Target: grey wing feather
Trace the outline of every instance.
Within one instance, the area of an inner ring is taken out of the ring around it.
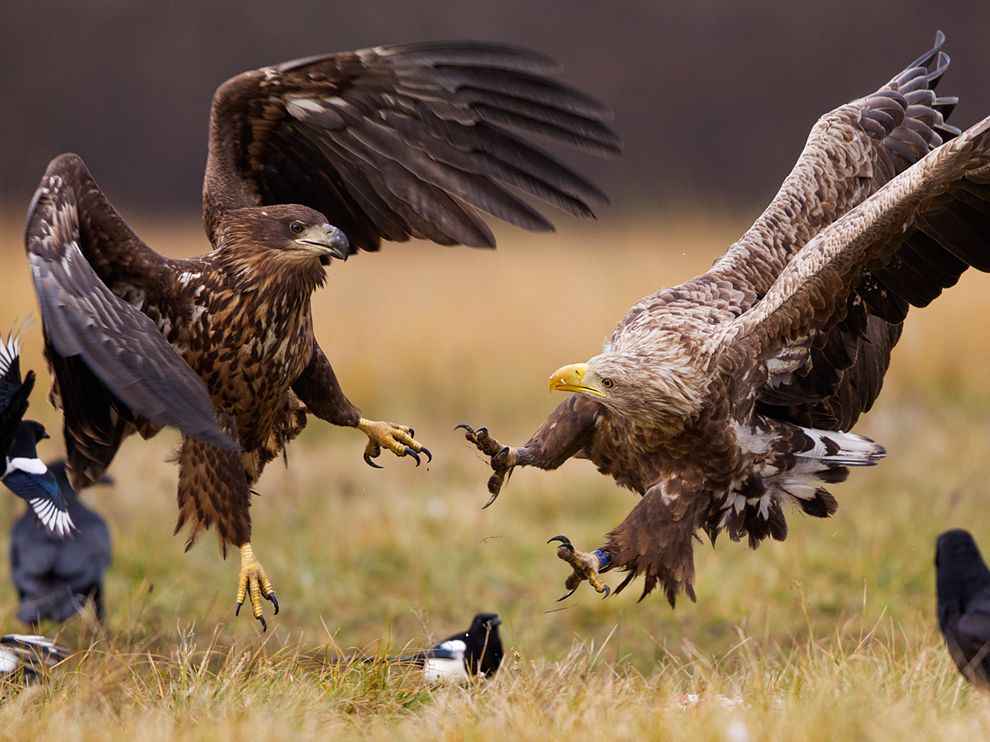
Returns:
[[[154,270],[164,270],[163,259],[156,265],[151,251],[132,234],[103,196],[79,158],[68,154],[53,161],[39,188],[28,217],[26,247],[40,306],[47,347],[61,359],[79,358],[111,395],[116,412],[160,426],[175,426],[184,433],[223,448],[236,448],[236,444],[218,428],[210,397],[202,381],[168,343],[151,319],[112,291],[90,263],[109,263],[108,273],[125,271],[127,280],[155,284]],[[134,250],[124,260],[108,260],[114,253],[133,246]],[[78,400],[77,409],[85,410],[86,400]],[[65,378],[67,387],[75,380]],[[58,376],[59,363],[53,363]]]

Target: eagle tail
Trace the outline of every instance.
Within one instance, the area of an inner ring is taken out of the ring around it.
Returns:
[[[813,461],[825,464],[836,464],[846,466],[871,466],[877,464],[887,453],[883,447],[867,437],[856,434],[805,428],[799,428],[805,439],[798,448],[792,449],[799,462]]]
[[[876,465],[886,454],[885,449],[867,437],[856,434],[797,427],[795,439],[798,445],[791,452],[792,456],[787,457],[788,463],[778,474],[768,479],[768,489],[779,495],[788,495],[806,514],[816,517],[829,517],[837,510],[837,503],[834,497],[823,485],[843,482],[848,478],[849,467],[870,466]]]

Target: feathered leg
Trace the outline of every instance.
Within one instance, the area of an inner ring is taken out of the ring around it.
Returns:
[[[253,615],[267,631],[267,626],[262,609],[262,597],[273,603],[275,615],[279,612],[279,606],[273,586],[260,562],[255,558],[251,543],[250,487],[242,460],[237,452],[216,448],[193,438],[184,438],[179,458],[180,468],[178,495],[179,512],[176,533],[189,521],[192,525],[186,548],[190,548],[201,531],[216,523],[224,556],[227,544],[232,544],[240,548],[241,562],[236,602],[237,615],[246,598],[250,598]]]
[[[474,428],[464,423],[455,427],[465,431],[465,438],[490,459],[490,465],[494,472],[488,480],[489,501],[482,508],[490,506],[498,496],[504,483],[516,466],[532,466],[546,470],[555,469],[589,445],[594,431],[595,419],[599,406],[595,403],[575,395],[562,402],[525,444],[519,447],[505,446],[490,436],[486,427]]]

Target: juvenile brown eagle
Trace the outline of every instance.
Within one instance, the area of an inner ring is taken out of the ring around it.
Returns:
[[[201,530],[216,524],[223,547],[233,543],[242,553],[236,607],[249,595],[255,617],[263,623],[262,596],[279,609],[272,584],[251,550],[250,490],[265,466],[305,425],[307,412],[337,425],[356,427],[369,438],[364,459],[371,465],[383,448],[417,460],[430,455],[407,426],[365,419],[346,397],[313,333],[310,300],[332,258],[379,249],[381,240],[424,238],[443,244],[494,247],[494,238],[477,209],[529,230],[550,231],[552,224],[523,198],[532,195],[579,217],[593,217],[591,205],[608,200],[596,187],[511,130],[529,131],[603,155],[618,152],[620,142],[605,122],[609,111],[586,95],[547,77],[554,64],[535,52],[488,43],[454,42],[382,47],[313,57],[246,72],[222,84],[213,97],[203,198],[204,224],[214,250],[190,261],[167,259],[147,247],[117,214],[79,157],[64,154],[51,162],[29,210],[26,243],[44,324],[46,354],[54,374],[53,401],[64,410],[68,467],[76,489],[95,482],[110,463],[124,438],[135,431],[148,438],[168,424],[185,434],[179,455],[178,525],[191,524],[190,545]]]
[[[945,122],[957,99],[936,97],[934,89],[949,64],[940,32],[932,48],[876,92],[838,108],[818,120],[797,163],[770,205],[747,233],[706,273],[679,286],[657,292],[635,304],[606,341],[602,352],[584,363],[565,366],[551,375],[550,389],[573,392],[524,446],[503,447],[483,429],[467,429],[467,437],[491,458],[492,501],[515,465],[555,469],[571,457],[591,459],[600,471],[643,497],[598,551],[581,553],[562,535],[557,554],[575,568],[566,585],[572,591],[586,578],[600,592],[609,594],[597,573],[619,567],[628,573],[619,590],[640,573],[645,576],[644,597],[660,582],[672,606],[680,589],[694,599],[692,539],[700,528],[714,541],[724,529],[734,541],[746,536],[754,549],[768,535],[782,541],[788,532],[782,506],[791,501],[811,516],[828,517],[837,504],[824,485],[845,480],[849,467],[875,464],[885,453],[878,444],[848,431],[875,400],[910,305],[925,307],[968,268],[990,271],[990,118],[963,133]]]

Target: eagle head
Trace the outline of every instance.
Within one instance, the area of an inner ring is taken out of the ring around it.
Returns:
[[[239,209],[231,213],[225,228],[226,244],[248,245],[264,250],[268,258],[283,263],[292,263],[309,266],[316,264],[328,266],[332,258],[346,260],[350,252],[349,240],[340,229],[330,224],[325,216],[316,210],[300,205],[278,205]]]
[[[630,418],[643,427],[658,429],[673,433],[683,430],[686,421],[700,410],[701,398],[692,382],[696,377],[690,373],[690,366],[681,367],[676,364],[658,363],[657,359],[626,352],[604,352],[584,362],[566,365],[554,372],[549,379],[549,390],[576,393],[591,397],[615,413]]]

